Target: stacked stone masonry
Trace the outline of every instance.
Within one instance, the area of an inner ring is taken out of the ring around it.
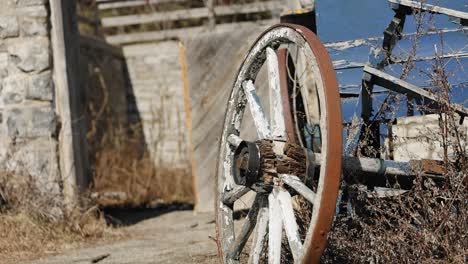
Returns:
[[[147,148],[154,159],[156,166],[184,168],[188,168],[188,145],[186,132],[183,85],[180,61],[179,43],[175,41],[165,41],[157,43],[139,44],[125,46],[123,49],[128,69],[132,92],[135,99],[135,104],[129,104],[129,118],[134,122],[141,122]]]
[[[50,30],[48,0],[2,0],[2,6],[0,10],[0,172],[9,172],[15,175],[32,177],[45,192],[59,192],[59,181],[60,177],[57,153],[58,143],[57,134],[60,122],[57,116],[54,101],[54,84],[52,74],[52,58],[49,28]]]

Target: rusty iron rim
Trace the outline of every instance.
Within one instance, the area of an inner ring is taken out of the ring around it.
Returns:
[[[326,178],[324,183],[324,187],[319,205],[317,214],[319,215],[313,231],[311,235],[309,245],[302,263],[319,263],[322,255],[326,247],[328,233],[331,227],[335,213],[336,203],[339,190],[342,167],[342,126],[341,103],[339,92],[338,83],[332,61],[327,50],[316,35],[311,31],[303,26],[287,24],[280,25],[293,28],[300,33],[306,40],[315,56],[321,74],[324,87],[325,102],[327,115],[327,136],[328,146],[326,156],[332,158],[327,160],[326,165],[320,169],[325,169]],[[314,211],[317,210],[314,203]]]

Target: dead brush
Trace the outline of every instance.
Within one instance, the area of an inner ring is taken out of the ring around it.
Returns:
[[[357,214],[353,217],[338,217],[329,239],[329,246],[323,259],[323,263],[462,263],[466,263],[468,251],[468,238],[466,234],[468,227],[467,215],[468,205],[468,193],[463,182],[468,174],[466,168],[462,171],[452,170],[446,174],[448,181],[444,186],[439,186],[430,180],[416,179],[413,189],[405,194],[384,199],[375,197],[365,192],[360,192],[354,202]]]
[[[188,170],[181,168],[166,168],[162,166],[156,166],[154,160],[147,151],[141,154],[135,146],[137,144],[139,136],[132,134],[136,139],[128,138],[126,133],[113,133],[113,138],[103,138],[100,148],[96,151],[93,179],[93,192],[95,192],[98,198],[99,204],[110,206],[129,206],[133,207],[151,205],[158,203],[171,203],[175,202],[188,203],[193,202],[193,195],[191,178]]]
[[[442,148],[442,155],[445,171],[443,183],[436,183],[429,178],[417,177],[413,180],[413,188],[405,193],[384,198],[379,198],[370,190],[348,187],[348,191],[353,193],[349,200],[353,210],[347,214],[338,215],[329,238],[328,247],[322,259],[322,263],[468,263],[468,191],[467,132],[460,124],[460,120],[453,109],[451,99],[451,86],[447,78],[452,74],[444,69],[447,64],[443,56],[443,40],[440,34],[440,45],[435,45],[435,60],[429,72],[420,71],[423,75],[427,76],[433,87],[432,93],[440,99],[442,107],[434,113],[439,114],[439,129],[430,135],[434,144],[440,144]],[[464,73],[464,69],[458,69],[460,74]],[[398,189],[397,185],[387,187]],[[430,109],[419,109],[424,112]]]
[[[120,233],[107,226],[102,214],[90,199],[83,199],[74,205],[65,206],[61,201],[63,201],[61,194],[41,191],[31,177],[8,174],[0,174],[0,263],[16,263],[20,261],[37,258],[46,255],[57,253],[65,249],[84,242],[91,242],[119,237]]]

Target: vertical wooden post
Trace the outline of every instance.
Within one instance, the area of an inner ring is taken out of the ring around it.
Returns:
[[[97,4],[94,4],[93,7],[93,25],[94,35],[97,36],[99,35],[100,23],[99,12]]]
[[[188,142],[189,148],[189,156],[190,160],[192,181],[192,185],[195,201],[196,203],[198,200],[198,196],[195,171],[195,161],[193,141],[192,132],[192,120],[190,100],[189,86],[187,72],[187,68],[185,48],[182,42],[179,42],[180,56],[180,60],[182,76],[184,89],[183,96],[184,94],[184,99],[185,121],[187,134],[187,138],[186,142]]]
[[[215,27],[216,25],[216,15],[214,10],[215,2],[214,0],[205,0],[205,4],[208,9],[209,13],[208,20],[208,24],[211,29]]]
[[[60,119],[61,125],[59,137],[59,152],[60,168],[63,185],[63,190],[65,202],[69,205],[76,201],[78,191],[87,185],[87,180],[85,176],[85,166],[87,163],[85,148],[86,148],[85,139],[81,124],[83,120],[79,115],[79,104],[80,100],[79,87],[79,56],[80,42],[77,24],[75,1],[61,0],[50,0],[51,18],[51,39],[53,59],[54,84],[56,93],[55,97],[56,109],[58,115]]]

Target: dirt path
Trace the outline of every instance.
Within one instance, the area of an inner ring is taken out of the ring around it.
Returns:
[[[162,214],[154,217],[143,220],[145,218],[137,216],[128,224],[133,224],[123,228],[125,232],[132,236],[127,239],[121,240],[114,243],[98,245],[89,248],[79,249],[56,256],[36,261],[30,262],[36,264],[54,264],[75,263],[82,264],[97,263],[101,264],[146,263],[217,263],[216,250],[216,243],[209,237],[214,235],[214,218],[212,214],[199,214],[195,215],[193,211],[176,211]]]

